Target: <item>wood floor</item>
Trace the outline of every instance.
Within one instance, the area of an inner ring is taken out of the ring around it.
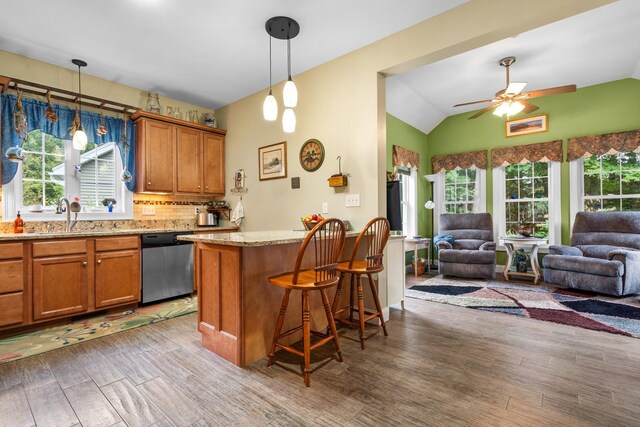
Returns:
[[[194,314],[105,337],[0,366],[0,426],[105,426],[308,425],[345,426],[426,425],[530,426],[541,425],[640,425],[640,340],[496,313],[484,312],[407,298],[404,311],[392,309],[388,324],[389,336],[373,335],[362,352],[353,331],[343,330],[344,364],[331,358],[331,345],[313,355],[317,371],[311,375],[311,388],[305,388],[300,373],[300,358],[279,352],[274,366],[267,369],[265,359],[243,370],[200,348]]]

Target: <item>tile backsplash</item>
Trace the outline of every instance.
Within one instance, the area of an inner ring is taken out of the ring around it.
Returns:
[[[165,228],[170,229],[192,228],[196,226],[195,208],[204,206],[215,198],[208,198],[189,196],[141,194],[135,193],[133,208],[134,212],[132,220],[82,221],[82,213],[79,214],[79,221],[73,230],[82,231],[112,229],[161,229]],[[45,232],[49,226],[49,231],[62,231],[64,227],[64,220],[59,221],[43,221],[39,222],[31,221],[25,222],[25,232]],[[13,233],[13,222],[0,222],[0,233]],[[154,214],[150,215],[143,215],[143,207],[153,207]]]

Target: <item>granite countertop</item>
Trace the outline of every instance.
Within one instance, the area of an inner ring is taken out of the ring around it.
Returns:
[[[301,243],[309,232],[305,230],[274,230],[271,231],[236,232],[219,234],[204,234],[185,236],[179,236],[178,240],[190,241],[229,246],[260,246],[275,245],[293,243]],[[346,233],[346,237],[354,237],[358,235],[358,231],[350,231]]]
[[[188,231],[192,232],[237,230],[238,226],[224,226],[194,227],[188,228],[172,228],[150,229],[139,228],[137,229],[116,229],[90,230],[66,232],[34,233],[22,233],[16,234],[10,233],[4,234],[0,234],[0,241],[7,241],[49,239],[76,238],[106,236],[129,235],[135,235],[166,232],[179,232]],[[209,236],[215,236],[215,234],[206,234]],[[236,234],[243,234],[241,233],[233,233]]]

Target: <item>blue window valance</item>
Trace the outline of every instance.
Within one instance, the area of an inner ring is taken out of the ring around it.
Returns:
[[[38,129],[45,133],[63,140],[70,140],[69,130],[72,126],[75,115],[75,109],[52,103],[52,107],[58,118],[56,123],[47,122],[45,112],[49,104],[34,99],[22,98],[22,104],[28,127],[28,132]],[[7,160],[4,154],[12,145],[22,147],[23,141],[15,130],[14,116],[17,97],[15,95],[1,94],[1,133],[2,165],[2,184],[8,184],[15,177],[17,170],[17,164]],[[89,142],[98,145],[114,141],[119,148],[123,166],[125,162],[125,154],[123,138],[124,126],[124,120],[107,116],[103,116],[103,122],[109,133],[103,136],[98,136],[95,131],[101,126],[101,116],[97,113],[82,111],[80,118]],[[133,122],[127,118],[127,142],[126,165],[133,177],[132,181],[125,184],[128,190],[135,191],[135,134]]]

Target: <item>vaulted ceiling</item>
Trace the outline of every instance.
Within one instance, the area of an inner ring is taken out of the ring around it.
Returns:
[[[497,64],[502,57],[516,56],[518,61],[510,68],[511,80],[528,82],[525,91],[576,83],[578,88],[630,77],[640,79],[640,38],[637,33],[640,26],[640,0],[621,0],[616,2],[521,34],[387,79],[387,111],[402,120],[427,133],[448,116],[482,108],[488,104],[453,108],[453,104],[492,98],[496,92],[505,87],[505,69]]]

